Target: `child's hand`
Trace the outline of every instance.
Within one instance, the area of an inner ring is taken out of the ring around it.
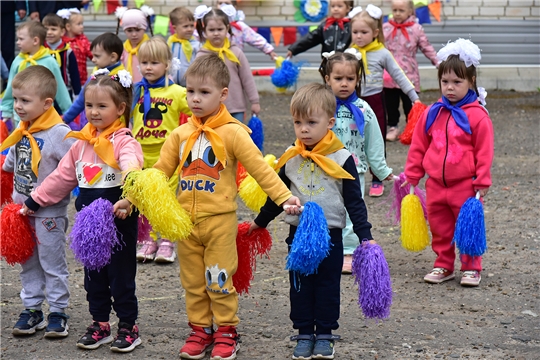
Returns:
[[[270,56],[273,61],[275,61],[277,59],[278,55],[273,51],[271,51],[268,55]]]
[[[405,187],[408,183],[409,184],[407,180],[405,180],[400,187],[401,188]]]
[[[251,107],[251,111],[253,115],[258,115],[260,112],[260,104],[256,103],[258,104],[252,104]]]
[[[113,211],[116,217],[123,220],[131,213],[131,204],[129,200],[125,199],[121,199],[115,203],[113,207]]]
[[[293,55],[291,51],[288,51],[286,55],[286,59],[288,59],[292,58]]]
[[[252,231],[256,230],[260,228],[260,226],[258,226],[253,220],[250,224],[250,227],[248,231],[248,235],[249,235],[253,232]]]
[[[387,176],[388,177],[383,180],[388,181],[395,179],[394,178],[394,176],[391,172],[391,174]]]
[[[34,211],[30,209],[24,204],[23,203],[22,207],[19,212],[20,212],[21,215],[25,216],[29,215],[33,215],[34,213]]]
[[[486,194],[487,196],[487,194],[489,190],[489,188],[484,188],[486,189],[481,189],[477,191],[480,193],[480,197],[484,197]]]
[[[301,203],[299,198],[295,196],[291,196],[289,199],[282,204],[281,205],[284,209],[287,214],[290,215],[299,215],[301,212]],[[284,206],[287,205],[289,206]]]
[[[373,240],[364,241],[363,244],[362,242],[363,246],[366,246],[368,242],[373,245],[377,244],[375,240],[371,239]]]
[[[414,101],[414,104],[421,104],[423,103],[419,100],[421,99],[418,99]]]

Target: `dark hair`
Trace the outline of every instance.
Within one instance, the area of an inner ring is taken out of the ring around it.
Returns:
[[[230,73],[224,61],[220,59],[218,55],[214,53],[210,53],[196,58],[189,66],[184,76],[185,80],[189,77],[195,77],[209,81],[213,81],[219,88],[224,88],[229,86],[230,78]]]
[[[28,33],[31,38],[38,37],[40,42],[40,46],[44,45],[46,38],[47,30],[43,24],[37,21],[29,20],[27,21],[22,23],[17,29],[17,31],[20,31],[26,28]]]
[[[218,9],[211,9],[202,19],[198,19],[196,23],[196,29],[198,33],[202,43],[205,39],[204,34],[204,30],[207,25],[209,20],[217,18],[220,21],[224,23],[228,30],[228,34],[232,37],[233,36],[231,28],[228,17],[222,10]]]
[[[464,61],[460,60],[459,55],[450,55],[447,59],[439,64],[438,72],[439,88],[442,76],[453,71],[458,78],[465,79],[469,81],[473,86],[473,88],[477,95],[479,95],[476,82],[477,74],[476,67],[472,65],[468,67],[466,66]]]
[[[108,32],[103,34],[102,34],[95,38],[92,42],[90,48],[92,50],[99,45],[105,52],[109,54],[116,53],[118,56],[118,60],[120,60],[124,49],[123,44],[119,37],[112,33]]]
[[[42,23],[45,26],[56,26],[65,29],[65,24],[64,19],[63,19],[59,16],[53,13],[49,13],[51,14],[48,14],[43,18]]]
[[[175,26],[179,24],[183,19],[194,22],[194,16],[192,12],[188,8],[184,7],[177,7],[171,11],[169,15],[170,20],[171,24]]]
[[[41,100],[48,98],[55,99],[57,90],[57,82],[52,72],[46,67],[39,65],[31,66],[16,74],[12,81],[11,88],[18,89],[29,90],[40,96]]]
[[[328,58],[323,57],[319,70],[324,82],[326,83],[326,76],[330,77],[333,70],[333,68],[336,63],[349,62],[355,66],[355,70],[358,77],[357,79],[357,83],[355,88],[357,96],[360,97],[361,95],[361,84],[365,79],[365,71],[362,60],[358,60],[354,54],[348,53],[337,52]]]
[[[349,7],[349,9],[352,9],[354,6],[354,0],[344,0],[342,1],[346,4],[345,5]]]
[[[133,94],[132,93],[132,86],[125,87],[117,80],[117,76],[105,75],[91,76],[89,81],[86,85],[84,89],[84,96],[86,100],[87,93],[97,87],[104,88],[109,88],[108,90],[110,97],[118,108],[119,107],[123,101],[126,105],[124,113],[124,125],[127,125],[127,122],[130,117],[131,107]]]

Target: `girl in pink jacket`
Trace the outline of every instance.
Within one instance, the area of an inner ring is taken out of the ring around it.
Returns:
[[[392,9],[393,18],[383,25],[383,31],[385,39],[385,44],[387,48],[393,55],[395,59],[408,78],[413,83],[416,92],[420,92],[420,81],[416,54],[419,48],[429,60],[430,59],[433,65],[437,65],[436,53],[433,47],[430,43],[421,25],[417,23],[414,14],[414,5],[412,0],[393,0],[391,5]],[[386,71],[384,74],[384,92],[386,103],[388,128],[386,136],[386,140],[391,141],[397,140],[399,134],[398,125],[400,114],[399,110],[400,100],[401,99],[406,118],[411,110],[412,104],[409,98],[401,89]]]

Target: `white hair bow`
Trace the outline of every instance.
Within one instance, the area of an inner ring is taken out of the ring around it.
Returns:
[[[344,53],[348,53],[354,55],[358,61],[362,60],[362,56],[360,52],[353,48],[349,48],[345,50]]]
[[[174,57],[171,62],[171,67],[169,72],[173,74],[180,70],[181,66],[181,61],[176,57]]]
[[[195,9],[194,14],[194,18],[197,20],[201,19],[212,10],[212,8],[205,5],[200,5]]]
[[[56,14],[57,15],[62,18],[65,19],[69,19],[71,15],[71,11],[68,9],[61,9],[57,11]]]
[[[92,76],[107,75],[111,72],[106,68],[101,68],[92,73]]]
[[[372,4],[368,4],[366,8],[366,12],[373,18],[378,20],[381,19],[382,15],[382,10],[378,7]]]
[[[154,9],[146,5],[142,5],[140,9],[145,15],[145,16],[149,17],[154,15],[155,14]]]
[[[480,104],[484,106],[486,105],[486,98],[488,93],[484,87],[477,87],[479,95],[478,97]]]
[[[128,9],[129,8],[125,7],[121,6],[123,7],[117,7],[115,11],[115,15],[118,19],[122,19],[122,18],[124,14]]]
[[[117,72],[118,80],[120,83],[124,88],[128,88],[131,86],[132,82],[132,77],[128,70],[121,70]]]
[[[478,46],[471,41],[464,39],[460,38],[453,42],[448,42],[448,44],[438,51],[437,56],[438,60],[442,61],[446,61],[450,55],[459,55],[460,60],[464,62],[467,67],[473,65],[477,68],[480,64],[481,56],[481,51]]]
[[[335,54],[335,51],[330,51],[332,52],[323,52],[322,55],[324,58],[328,59],[333,55]]]
[[[362,7],[360,6],[358,6],[354,8],[348,13],[348,17],[351,19],[362,11]]]
[[[230,4],[224,4],[219,8],[227,15],[230,22],[234,21],[236,16],[237,12],[234,6]]]
[[[245,19],[245,13],[241,10],[237,10],[237,14],[236,19],[238,21],[244,21]]]
[[[79,14],[81,13],[79,9],[77,8],[71,8],[67,10],[71,11],[69,12],[73,14],[74,13]]]

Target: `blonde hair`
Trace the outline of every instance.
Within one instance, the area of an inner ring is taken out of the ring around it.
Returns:
[[[28,20],[28,21],[22,23],[17,29],[17,31],[20,31],[24,29],[27,29],[28,34],[31,38],[38,37],[40,42],[40,46],[42,46],[45,42],[46,38],[47,30],[43,24],[37,21],[32,20]]]
[[[39,65],[34,65],[27,68],[17,74],[13,79],[11,85],[13,89],[18,89],[27,91],[31,91],[39,96],[41,100],[49,98],[54,100],[57,92],[57,82],[52,72],[46,67]]]
[[[195,78],[213,81],[221,89],[229,86],[230,78],[230,73],[224,61],[220,59],[218,55],[214,53],[210,53],[210,54],[197,57],[188,68],[184,76],[185,80],[189,77],[195,77]]]
[[[308,118],[315,111],[319,109],[323,110],[326,115],[330,118],[334,116],[336,109],[336,100],[334,95],[325,85],[317,83],[310,83],[298,89],[294,94],[291,100],[290,109],[293,118]]]
[[[142,44],[138,52],[137,57],[140,64],[144,61],[158,61],[166,65],[166,70],[170,69],[173,56],[171,50],[164,39],[160,37],[156,36]],[[167,88],[169,80],[167,75],[165,80]]]
[[[184,7],[175,7],[169,15],[170,20],[171,24],[175,26],[179,24],[183,19],[190,21],[195,22],[194,15],[188,8]]]
[[[363,10],[352,18],[350,21],[350,27],[352,30],[353,23],[357,21],[364,21],[375,33],[375,30],[379,30],[378,34],[377,39],[381,44],[385,45],[385,40],[383,31],[382,26],[382,15],[380,19],[372,18],[367,11]]]

